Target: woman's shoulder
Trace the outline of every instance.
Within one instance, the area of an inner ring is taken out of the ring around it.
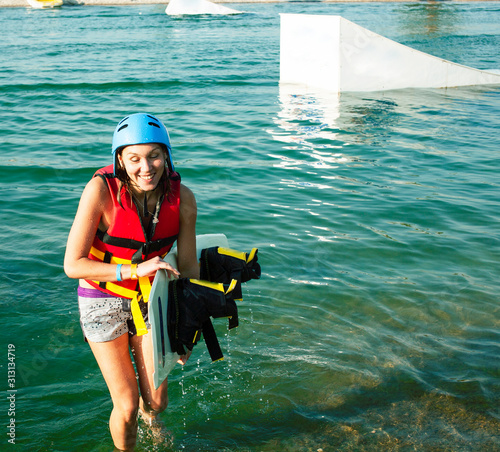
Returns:
[[[181,183],[180,186],[180,198],[181,202],[195,202],[195,196],[191,189],[190,189],[185,185]]]
[[[181,216],[190,217],[194,215],[194,219],[196,217],[196,213],[197,209],[196,200],[193,192],[185,185],[181,184],[180,191],[180,208]]]
[[[83,202],[91,202],[94,204],[99,204],[106,205],[111,199],[110,192],[106,182],[103,178],[99,177],[93,177],[86,185],[81,198]]]
[[[96,191],[99,192],[108,192],[108,186],[104,177],[100,177],[100,176],[101,175],[97,174],[91,179],[90,179],[86,186],[90,190]]]

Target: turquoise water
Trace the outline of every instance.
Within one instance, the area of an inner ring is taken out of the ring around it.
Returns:
[[[199,206],[198,233],[225,232],[233,247],[244,250],[257,246],[264,277],[247,284],[240,306],[240,328],[227,334],[223,320],[215,323],[227,359],[212,365],[202,342],[184,369],[176,367],[170,378],[170,406],[161,417],[171,432],[170,445],[157,443],[142,426],[138,450],[231,451],[499,451],[499,252],[500,91],[498,86],[435,90],[409,90],[328,97],[279,88],[279,12],[339,14],[376,32],[429,53],[480,69],[500,69],[500,3],[437,3],[301,4],[235,4],[247,13],[238,16],[173,18],[164,15],[164,6],[66,7],[57,10],[1,9],[0,93],[2,149],[0,195],[2,362],[2,450],[10,450],[7,381],[9,343],[15,356],[15,438],[17,449],[33,451],[107,451],[113,449],[107,425],[111,404],[104,382],[79,329],[75,283],[64,275],[62,265],[66,239],[83,187],[96,169],[109,163],[112,132],[117,121],[129,112],[148,111],[157,114],[168,126],[174,146],[174,160],[186,184],[195,192]]]

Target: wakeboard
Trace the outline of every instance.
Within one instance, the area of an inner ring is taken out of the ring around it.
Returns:
[[[154,279],[149,297],[148,310],[152,336],[153,348],[154,369],[153,378],[155,390],[159,387],[175,366],[180,357],[177,353],[172,352],[172,348],[168,334],[167,327],[168,291],[168,287],[170,279],[166,270],[158,270]],[[228,242],[227,237],[223,234],[205,234],[196,236],[197,257],[199,261],[203,249],[219,246],[222,247],[228,247]],[[177,248],[173,248],[163,260],[177,269]]]

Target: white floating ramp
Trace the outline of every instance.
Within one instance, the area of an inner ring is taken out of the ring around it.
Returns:
[[[242,12],[217,4],[213,3],[207,0],[171,0],[168,5],[165,11],[167,15],[203,15],[207,14],[212,15],[220,15],[239,14]]]
[[[349,91],[353,92],[374,91],[408,88],[440,88],[475,85],[500,84],[500,74],[479,70],[454,63],[413,49],[374,33],[339,16],[292,14],[281,14],[280,59],[280,83],[295,83],[337,92]]]

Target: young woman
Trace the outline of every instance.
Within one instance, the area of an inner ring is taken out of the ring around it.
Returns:
[[[78,297],[82,329],[101,370],[111,395],[113,407],[109,423],[115,449],[132,451],[136,443],[138,411],[147,420],[152,421],[168,405],[167,380],[155,391],[152,378],[153,371],[151,334],[147,334],[147,300],[151,283],[157,270],[164,269],[175,277],[199,278],[199,267],[196,256],[195,226],[197,213],[196,201],[192,192],[180,182],[180,177],[174,170],[168,133],[162,122],[152,115],[139,113],[128,116],[119,123],[114,133],[112,147],[113,163],[97,172],[84,189],[68,240],[64,264],[65,273],[71,278],[79,279]],[[176,239],[178,250],[178,271],[162,260]],[[137,368],[139,387],[130,354],[130,348]],[[182,356],[183,365],[188,356]]]

